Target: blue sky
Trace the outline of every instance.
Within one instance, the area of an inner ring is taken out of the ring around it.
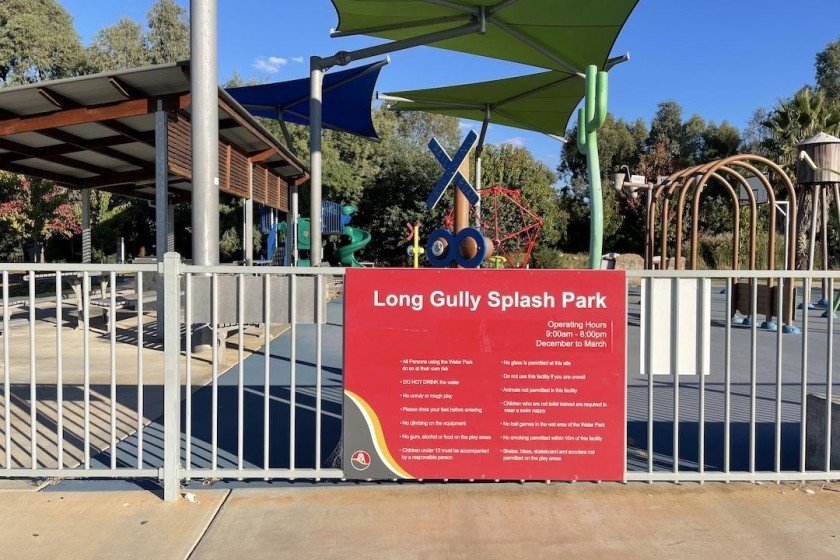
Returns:
[[[814,55],[840,36],[840,3],[836,0],[641,0],[614,47],[613,55],[631,51],[632,60],[611,71],[610,110],[620,118],[649,120],[661,100],[674,99],[683,106],[687,115],[698,113],[709,120],[729,122],[743,129],[757,107],[770,107],[805,84],[814,82]],[[306,76],[309,56],[375,44],[377,40],[364,38],[329,39],[329,32],[338,22],[330,0],[218,0],[220,15],[219,31],[220,79],[226,79],[236,68],[246,77],[254,75],[275,81]],[[439,86],[518,75],[538,69],[425,47],[393,54],[391,64],[382,72],[378,90],[387,91]],[[72,15],[85,43],[97,30],[124,15],[142,21],[153,0],[59,0]],[[491,143],[511,142],[525,145],[540,159],[555,167],[561,145],[541,135],[494,125],[487,136]],[[177,0],[187,7],[188,0]]]

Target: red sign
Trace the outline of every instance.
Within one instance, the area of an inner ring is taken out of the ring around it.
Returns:
[[[349,269],[345,278],[344,456],[346,477],[370,479],[402,478],[441,479],[623,480],[625,429],[625,363],[626,285],[623,271],[578,271],[423,269]]]

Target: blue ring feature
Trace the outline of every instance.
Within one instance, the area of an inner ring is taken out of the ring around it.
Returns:
[[[427,257],[432,267],[437,268],[446,268],[451,265],[453,258],[451,254],[453,245],[455,244],[455,236],[448,230],[444,228],[439,228],[430,234],[425,247]],[[440,240],[446,243],[446,249],[441,256],[436,255],[433,249],[434,244]]]

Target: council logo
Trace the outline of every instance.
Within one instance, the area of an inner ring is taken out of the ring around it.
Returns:
[[[366,452],[362,450],[358,450],[352,454],[351,459],[351,463],[353,467],[357,470],[362,471],[366,470],[370,466],[371,460],[370,455]]]

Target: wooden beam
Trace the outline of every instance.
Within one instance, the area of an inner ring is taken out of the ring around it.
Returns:
[[[123,138],[112,137],[88,140],[68,132],[57,130],[42,130],[37,133],[78,149],[72,151],[92,151],[130,164],[145,170],[154,169],[153,164],[141,159],[111,148],[110,146],[133,141],[129,139],[123,143]],[[11,119],[18,119],[17,115],[6,110],[0,108],[0,118]],[[9,166],[10,162],[5,162],[6,169],[12,170]],[[45,149],[56,149],[56,145]]]
[[[149,145],[154,147],[154,134],[145,132],[138,131],[129,126],[114,120],[110,120],[96,123],[112,131],[125,136],[135,141]],[[82,109],[83,105],[60,94],[48,88],[38,88],[38,92],[58,108],[63,109]],[[116,80],[116,78],[110,78],[109,80]],[[138,96],[131,97],[136,99]]]
[[[223,100],[220,98],[219,103],[220,108],[230,115],[238,120],[240,120],[239,125],[246,129],[261,140],[268,146],[271,147],[275,145],[273,141],[262,132],[253,126],[243,118],[241,118],[235,110]],[[302,171],[304,171],[291,161],[289,161],[289,165]]]
[[[37,132],[41,130],[98,122],[150,114],[155,111],[155,99],[133,99],[98,105],[64,109],[52,112],[25,116],[17,116],[0,120],[0,136],[28,132]],[[41,88],[57,103],[70,101],[45,88]],[[177,96],[178,106],[185,102],[185,95]]]
[[[116,91],[126,99],[131,99],[143,97],[143,95],[135,89],[116,77],[111,77],[107,79],[109,82]]]
[[[122,135],[134,141],[145,144],[152,147],[155,145],[154,136],[154,132],[147,132],[139,131],[129,126],[117,121],[104,121],[96,124],[98,124],[112,131]]]
[[[84,149],[70,144],[63,143],[50,146],[42,147],[23,146],[29,150],[33,150],[37,151],[37,157],[42,159],[62,155],[84,151]],[[89,140],[91,149],[95,148],[112,146],[130,143],[134,142],[134,140],[121,136],[112,136]],[[15,152],[13,148],[6,148],[7,142],[18,143],[0,138],[0,148],[10,150],[10,153],[0,154],[0,167],[4,163],[9,163],[28,158],[31,156]]]
[[[253,163],[258,163],[263,161],[271,157],[279,152],[276,147],[272,147],[267,150],[260,151],[247,154],[248,159]]]
[[[16,153],[27,158],[38,159],[47,159],[52,162],[71,167],[98,174],[106,174],[112,172],[109,169],[62,155],[45,156],[38,148],[34,148],[2,138],[0,138],[0,148]]]

